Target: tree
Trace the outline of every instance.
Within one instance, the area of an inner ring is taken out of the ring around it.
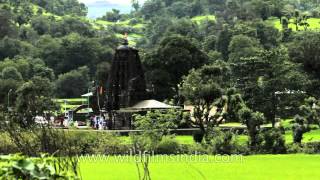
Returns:
[[[19,86],[21,86],[22,81],[18,81],[11,79],[4,79],[0,78],[0,104],[5,105],[6,105],[5,107],[9,106],[7,105],[14,105],[16,97],[16,93],[15,93]],[[8,95],[9,92],[9,97]],[[10,104],[7,104],[8,103]]]
[[[218,64],[214,65],[206,65],[201,68],[197,70],[191,70],[188,76],[184,77],[180,88],[180,92],[193,107],[194,105],[193,113],[192,115],[195,119],[193,123],[200,128],[201,134],[207,138],[209,134],[213,127],[217,126],[222,123],[223,119],[223,110],[226,104],[226,100],[223,96],[223,88],[219,85],[223,85],[223,81],[225,77],[226,73],[224,68]],[[215,108],[215,112],[211,111]]]
[[[106,15],[101,18],[102,19],[107,20],[105,21],[116,22],[119,20],[120,20],[121,16],[120,11],[116,9],[112,9],[112,10],[111,12],[107,12]]]
[[[2,39],[4,37],[15,33],[16,29],[12,19],[12,15],[10,11],[6,9],[0,8],[0,25],[1,23],[0,30],[0,38]]]
[[[18,81],[22,81],[22,76],[20,72],[18,72],[18,70],[14,67],[7,67],[3,69],[1,75],[2,79],[8,80],[9,79],[15,80]]]
[[[53,84],[49,80],[44,78],[38,77],[33,77],[30,81],[26,82],[20,86],[16,93],[17,93],[17,97],[15,110],[19,117],[17,119],[19,124],[24,127],[29,127],[34,125],[36,116],[46,117],[46,114],[51,112],[56,109],[56,105],[52,102]]]
[[[149,19],[152,17],[153,17],[158,14],[159,14],[163,7],[163,5],[162,0],[155,0],[153,1],[146,1],[143,5],[141,9],[141,12],[144,18],[148,20]]]
[[[257,146],[259,143],[259,135],[260,127],[263,123],[265,118],[264,117],[263,113],[257,112],[252,111],[252,110],[245,106],[243,106],[243,108],[239,110],[239,115],[242,121],[247,127],[248,132],[250,139],[250,146],[251,150],[256,150]]]
[[[56,73],[58,74],[65,73],[67,72],[86,65],[90,67],[90,70],[94,71],[94,67],[103,60],[99,58],[102,46],[96,41],[98,40],[82,37],[78,34],[70,34],[62,39],[61,45],[59,51],[60,56],[58,57],[63,57],[59,62],[58,60],[57,64],[53,64],[53,68],[54,68]],[[52,44],[52,45],[56,46],[56,44]]]
[[[190,69],[199,67],[208,62],[208,56],[196,47],[198,46],[195,45],[186,38],[178,35],[173,35],[164,38],[160,43],[156,50],[145,56],[145,59],[148,59],[148,61],[144,61],[145,65],[150,72],[151,69],[150,75],[156,70],[161,70],[161,77],[165,78],[167,79],[166,83],[168,88],[173,88],[174,92],[172,93],[177,93],[177,88],[178,90],[177,84],[180,83],[182,76],[187,75]],[[149,79],[154,82],[158,81],[160,77],[153,77]],[[154,88],[157,89],[161,85],[157,84],[154,84]],[[157,78],[158,80],[151,80]]]
[[[223,115],[226,122],[241,122],[241,120],[239,116],[239,112],[243,107],[245,104],[245,103],[240,93],[237,93],[237,90],[234,88],[229,88],[227,91],[225,96],[224,96],[226,99],[226,104],[225,111]]]
[[[56,92],[58,97],[63,98],[68,98],[79,97],[83,94],[87,92],[89,87],[89,75],[88,77],[89,69],[86,67],[81,67],[76,70],[71,71],[67,73],[59,75],[57,80],[56,83]]]
[[[310,25],[308,21],[309,17],[310,18],[307,14],[304,14],[300,16],[299,22],[299,26],[303,26],[304,27],[304,31],[306,31]]]
[[[270,49],[274,47],[277,47],[279,43],[280,35],[279,30],[277,29],[273,26],[263,22],[258,22],[256,26],[257,32],[257,38],[260,42],[261,45],[266,49]]]
[[[22,26],[24,24],[28,23],[30,19],[33,15],[33,10],[29,3],[23,3],[20,7],[19,13],[17,13],[16,18],[16,20],[15,21],[20,25],[18,26]],[[18,8],[17,6],[16,8]]]
[[[61,41],[60,39],[52,38],[52,37],[48,35],[44,35],[43,37],[42,35],[36,43],[36,46],[39,50],[39,54],[40,56],[44,61],[47,66],[54,69],[55,72],[58,72],[59,70],[57,66],[60,62],[61,64],[61,57],[60,59],[61,53],[60,49],[62,49]]]
[[[320,72],[319,74],[320,66],[319,60],[320,58],[320,32],[315,32],[309,31],[307,32],[302,32],[297,34],[292,42],[290,43],[288,48],[290,59],[298,63],[302,63],[305,71],[310,75],[312,82],[312,83],[308,89],[308,94],[309,92],[312,96],[319,97],[320,97],[320,94],[318,93],[319,83],[317,83],[320,78]]]
[[[132,7],[133,7],[135,11],[138,11],[140,9],[140,5],[138,0],[131,0]]]
[[[271,4],[267,1],[257,0],[253,0],[252,2],[251,0],[251,5],[257,16],[261,18],[265,21],[266,20],[271,16],[272,10]]]
[[[72,33],[77,33],[82,36],[91,37],[93,37],[95,32],[93,28],[91,23],[88,20],[82,19],[79,17],[68,16],[59,21],[52,21],[56,23],[51,23],[50,27],[50,34],[55,37],[60,37],[68,35]]]
[[[296,143],[301,144],[301,142],[303,138],[303,134],[307,132],[307,129],[304,124],[305,119],[303,117],[299,116],[295,116],[295,123],[292,128],[293,134],[293,142]]]
[[[253,38],[243,35],[235,35],[237,36],[233,36],[228,49],[230,53],[229,55],[229,59],[232,63],[233,62],[241,61],[241,58],[251,57],[256,55],[261,49],[261,46],[257,39]]]
[[[228,48],[232,37],[232,34],[226,24],[221,31],[219,33],[217,39],[216,47],[217,51],[219,51],[222,55],[224,59],[224,60],[228,60],[229,52]]]
[[[0,42],[0,60],[8,57],[11,58],[18,55],[31,56],[31,57],[36,55],[36,50],[33,45],[30,44],[30,43],[7,37],[4,37]]]
[[[34,30],[36,30],[39,35],[43,35],[49,33],[50,31],[50,21],[48,17],[44,16],[37,16],[39,17],[34,17],[31,21],[31,25]]]
[[[299,92],[303,91],[308,83],[307,77],[301,71],[299,65],[289,62],[286,50],[282,48],[274,49],[267,51],[262,51],[258,53],[256,57],[247,58],[243,58],[241,62],[236,63],[234,70],[234,78],[244,95],[244,99],[247,103],[248,107],[253,110],[263,112],[267,119],[272,122],[273,127],[275,127],[277,110],[280,109],[282,110],[290,104],[292,108],[291,100],[287,99],[283,99],[281,103],[283,105],[279,107],[279,100],[280,96],[277,96],[277,92],[282,92],[286,93],[289,89],[289,92]]]
[[[176,1],[178,2],[175,2],[169,7],[168,8],[169,13],[173,14],[171,15],[178,17],[176,18],[180,18],[188,16],[190,14],[190,10],[188,4],[185,4],[187,3],[180,1]]]
[[[307,124],[307,129],[310,129],[310,125],[313,124],[317,124],[320,128],[320,102],[313,97],[306,98],[304,104],[299,107],[300,111],[299,116],[305,119],[305,123]]]
[[[289,54],[292,60],[299,63],[303,63],[305,68],[307,71],[317,73],[320,68],[320,62],[319,64],[320,54],[320,33],[318,32],[303,32],[296,35],[294,40],[289,46]]]
[[[216,45],[217,37],[213,35],[209,36],[207,36],[204,41],[203,44],[203,48],[205,52],[209,52],[211,50],[215,51],[214,50],[216,49]]]

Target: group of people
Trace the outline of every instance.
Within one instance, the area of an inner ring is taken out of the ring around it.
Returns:
[[[106,127],[107,123],[105,118],[102,114],[102,116],[92,116],[90,119],[90,123],[92,128],[98,130],[102,130],[106,129],[107,125]]]

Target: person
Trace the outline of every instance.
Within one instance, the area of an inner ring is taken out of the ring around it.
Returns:
[[[95,129],[99,130],[97,129],[99,129],[99,125],[100,117],[99,116],[95,116]]]
[[[93,128],[94,128],[94,116],[90,116],[90,127]]]
[[[103,114],[100,119],[100,125],[99,129],[102,130],[104,129],[105,125],[105,119]]]

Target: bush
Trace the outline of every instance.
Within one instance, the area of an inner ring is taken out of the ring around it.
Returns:
[[[18,153],[19,151],[17,147],[11,140],[8,134],[6,133],[0,133],[0,154],[7,155],[7,154],[11,154]]]
[[[280,129],[271,129],[262,133],[262,142],[261,147],[262,152],[267,153],[279,154],[283,154],[286,153],[285,139]]]
[[[219,129],[215,129],[211,134],[212,139],[211,140],[209,144],[208,151],[209,152],[213,154],[231,154],[244,153],[243,151],[246,149],[238,144],[236,140],[235,136],[232,132],[228,131],[227,132],[223,132]]]
[[[124,144],[122,140],[119,139],[116,135],[108,133],[103,133],[103,134],[96,137],[97,140],[94,147],[95,148],[93,152],[96,154],[106,154],[110,155],[117,154],[124,154],[130,151],[130,147],[128,145]]]
[[[197,143],[201,143],[204,137],[204,133],[199,130],[197,132],[196,130],[193,134],[193,140]]]
[[[158,154],[176,154],[180,153],[180,145],[176,139],[174,137],[170,136],[167,136],[163,137],[159,144],[157,146],[155,152]]]
[[[135,25],[139,23],[139,20],[135,18],[132,18],[131,20],[130,18],[129,25]]]
[[[304,147],[304,153],[313,154],[319,154],[320,152],[320,142],[308,142],[310,143],[306,143]]]
[[[287,146],[287,151],[289,154],[296,153],[303,153],[304,151],[303,145],[302,147],[300,144],[293,143],[288,145]]]
[[[194,153],[201,154],[208,154],[208,147],[206,145],[198,143],[194,143],[196,144],[184,145],[185,147],[180,148],[183,150],[185,150],[187,151],[182,153],[192,154],[196,154]]]
[[[67,137],[70,141],[77,142],[75,148],[76,154],[80,155],[93,154],[106,154],[111,155],[123,153],[127,153],[129,151],[129,147],[126,146],[115,134],[100,132],[69,132]]]
[[[30,179],[34,180],[47,179],[79,179],[77,175],[78,175],[78,165],[76,159],[72,159],[65,160],[61,159],[57,160],[53,157],[47,157],[44,155],[41,156],[41,158],[28,158],[23,156],[17,155],[11,155],[7,156],[0,156],[0,161],[1,165],[0,172],[0,179]]]
[[[0,154],[11,154],[20,152],[24,154],[32,156],[36,156],[40,153],[45,153],[61,155],[63,156],[68,155],[75,155],[98,154],[108,154],[110,155],[129,152],[130,147],[123,143],[115,134],[100,132],[93,132],[70,131],[56,130],[44,129],[46,130],[30,131],[25,131],[10,137],[14,138],[13,142],[7,133],[0,133],[0,138],[1,142],[0,147]]]
[[[290,153],[298,153],[315,154],[319,154],[320,152],[320,142],[310,142],[303,144],[299,144],[293,143],[288,145],[287,148],[287,152]]]

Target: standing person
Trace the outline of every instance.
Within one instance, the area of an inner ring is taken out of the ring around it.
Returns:
[[[101,130],[105,129],[105,123],[106,125],[105,121],[105,118],[103,114],[101,117]]]
[[[100,118],[101,117],[97,116],[95,118],[95,129],[99,130],[97,129],[99,129],[99,124]]]
[[[94,116],[90,116],[90,127],[93,128],[94,128]]]

